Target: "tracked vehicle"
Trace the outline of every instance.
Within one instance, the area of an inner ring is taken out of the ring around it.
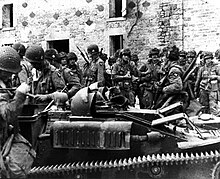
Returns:
[[[28,174],[30,178],[43,178],[48,177],[53,178],[156,178],[210,178],[219,179],[220,135],[220,130],[207,125],[197,125],[181,110],[182,104],[178,102],[163,108],[155,110],[139,109],[124,106],[124,102],[116,103],[104,103],[97,101],[96,92],[87,104],[72,100],[71,108],[67,109],[56,107],[57,108],[40,107],[44,110],[39,109],[39,106],[24,106],[23,116],[19,116],[21,132],[32,144],[37,152],[37,156],[32,169]],[[77,108],[76,104],[83,104],[82,108]],[[37,109],[40,113],[33,112]],[[31,112],[30,108],[34,109]]]

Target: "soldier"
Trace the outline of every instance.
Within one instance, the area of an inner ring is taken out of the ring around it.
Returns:
[[[2,178],[25,178],[30,169],[33,162],[33,158],[29,155],[31,152],[31,147],[26,145],[28,143],[19,133],[18,135],[19,130],[18,123],[18,115],[20,115],[26,98],[26,95],[29,91],[31,87],[24,82],[16,89],[14,96],[11,92],[3,88],[9,88],[8,84],[8,80],[10,80],[12,74],[17,74],[21,69],[20,62],[20,58],[16,50],[8,46],[0,47],[0,89],[1,87],[0,94],[0,110],[1,108],[0,115],[1,121],[0,126],[1,124],[0,131],[0,148],[1,152],[0,161],[1,165],[0,176]],[[3,150],[7,145],[11,145],[11,147],[6,149],[8,153],[5,153],[5,150]],[[9,138],[13,139],[12,144],[8,143]],[[32,152],[33,156],[37,154]],[[12,147],[16,147],[16,153],[14,148]],[[13,125],[13,132],[11,130]]]
[[[189,65],[187,59],[187,55],[186,57],[187,53],[187,52],[183,50],[179,52],[179,64],[185,72],[186,70],[187,69]]]
[[[35,69],[40,72],[40,75],[37,80],[33,87],[32,95],[33,94],[46,94],[51,93],[57,91],[61,91],[65,86],[65,82],[59,70],[58,70],[47,61],[49,60],[46,60],[44,55],[44,51],[42,47],[38,45],[30,45],[26,50],[25,56]]]
[[[165,70],[166,74],[156,86],[158,89],[158,87],[161,88],[161,94],[156,102],[156,104],[155,108],[161,107],[165,104],[167,103],[169,104],[178,101],[182,101],[183,103],[183,109],[185,110],[188,106],[188,93],[184,91],[183,90],[183,82],[182,80],[183,72],[182,68],[178,65],[179,55],[179,49],[175,46],[173,46],[168,56],[168,61],[166,65],[165,66]]]
[[[83,73],[83,78],[85,78],[85,82],[83,82],[83,86],[88,86],[93,83],[95,82],[102,81],[104,82],[104,78],[105,68],[104,62],[99,56],[99,48],[96,44],[92,44],[87,47],[87,50],[89,58],[90,61],[89,61],[87,66]]]
[[[113,76],[114,85],[117,86],[121,94],[127,98],[128,98],[129,102],[129,105],[134,106],[135,104],[135,97],[132,85],[132,79],[139,76],[138,71],[134,63],[130,61],[131,57],[131,53],[130,49],[122,49],[120,53],[120,60],[116,61],[116,62],[113,66],[112,74]]]
[[[153,105],[155,96],[156,95],[155,91],[154,84],[160,80],[162,74],[161,73],[161,63],[159,59],[159,49],[155,48],[154,48],[150,50],[149,55],[149,60],[139,68],[140,74],[139,90],[138,95],[140,106],[141,109],[151,109]]]
[[[67,61],[67,53],[65,52],[60,52],[58,55],[61,61],[61,65],[65,67],[66,66],[68,66]]]
[[[203,57],[205,62],[205,65],[199,69],[197,76],[197,78],[194,91],[197,92],[199,88],[199,102],[205,107],[203,112],[213,114],[217,116],[220,116],[220,109],[218,105],[219,97],[219,90],[220,72],[220,68],[217,64],[213,63],[213,54],[210,52],[206,52]]]
[[[24,45],[20,43],[17,43],[13,44],[12,48],[14,48],[18,53],[20,57],[21,63],[21,67],[22,67],[20,72],[16,75],[13,76],[12,81],[12,85],[15,87],[19,86],[20,84],[24,82],[28,84],[32,82],[32,74],[31,72],[33,67],[32,66],[24,57],[26,49]]]
[[[80,68],[79,64],[77,63],[78,59],[77,55],[73,52],[69,52],[67,55],[67,64],[69,69],[71,69],[74,74],[78,76],[80,84],[81,82],[82,84],[82,70]]]

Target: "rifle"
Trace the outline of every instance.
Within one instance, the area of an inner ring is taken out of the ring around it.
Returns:
[[[84,53],[82,52],[80,48],[76,45],[77,49],[79,50],[81,55],[86,62],[86,64],[89,64],[89,60],[87,59],[88,58],[88,55],[87,58],[85,57]]]

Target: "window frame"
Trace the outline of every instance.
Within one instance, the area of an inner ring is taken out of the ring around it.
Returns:
[[[16,5],[14,1],[12,0],[5,0],[1,2],[0,3],[0,28],[2,31],[15,30],[15,28],[17,25],[17,20],[16,9]],[[12,11],[13,15],[13,26],[11,27],[3,27],[2,22],[3,24],[3,12],[2,10],[3,6],[8,5],[10,5],[10,3],[13,7]]]

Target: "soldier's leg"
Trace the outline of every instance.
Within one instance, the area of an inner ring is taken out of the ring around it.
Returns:
[[[201,89],[200,90],[199,101],[202,106],[203,106],[204,110],[201,111],[204,113],[210,113],[209,104],[209,92],[205,90]]]

